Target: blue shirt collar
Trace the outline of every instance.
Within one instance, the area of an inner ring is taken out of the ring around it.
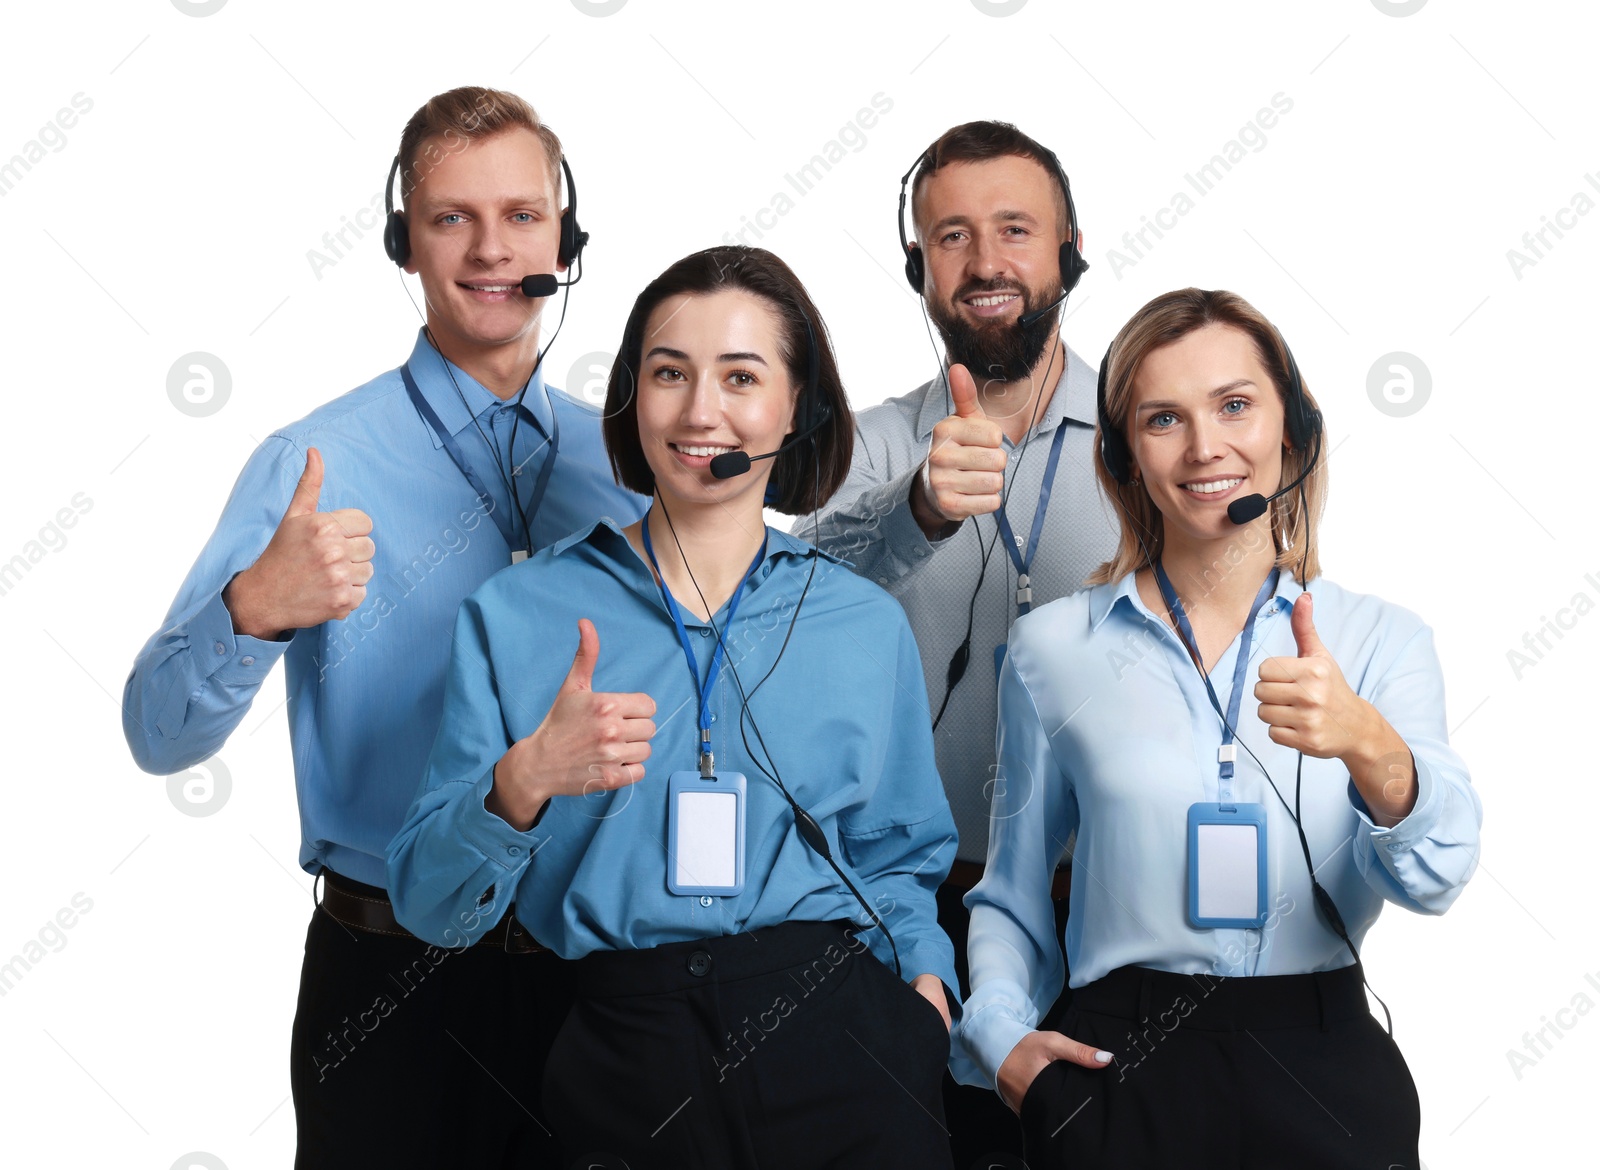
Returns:
[[[1052,433],[1065,418],[1090,426],[1096,425],[1097,372],[1068,346],[1066,367],[1058,377],[1053,393],[1037,428],[1039,433]],[[931,434],[935,425],[950,413],[946,381],[947,373],[942,370],[929,386],[917,418],[917,437],[925,442]]]
[[[1162,616],[1152,613],[1145,605],[1135,585],[1135,571],[1130,571],[1117,581],[1096,585],[1090,590],[1089,603],[1091,626],[1097,630],[1120,601],[1131,614],[1142,615],[1153,620],[1163,621]],[[1262,614],[1290,610],[1303,590],[1290,569],[1286,568],[1280,572],[1275,595],[1262,607]]]
[[[593,523],[550,546],[550,556],[558,557],[585,546],[592,546],[623,569],[625,581],[659,603],[660,593],[650,569],[638,555],[623,533],[623,526],[609,516],[602,516]],[[772,574],[780,556],[801,562],[816,552],[822,560],[849,569],[850,562],[823,551],[788,533],[768,525],[766,529],[767,537],[766,554],[756,572],[758,586]],[[686,611],[685,620],[691,624],[699,620]]]
[[[509,405],[453,362],[449,362],[428,340],[425,330],[419,327],[415,344],[409,359],[410,370],[424,396],[453,436],[472,424],[474,417],[484,421],[493,410]],[[535,372],[524,396],[521,408],[525,419],[532,421],[544,437],[550,438],[553,407],[541,369]],[[438,435],[432,435],[433,445],[437,448],[443,445]]]

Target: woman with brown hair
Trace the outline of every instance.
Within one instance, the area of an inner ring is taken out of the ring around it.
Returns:
[[[636,298],[612,372],[605,411],[606,444],[619,482],[653,499],[645,519],[625,527],[605,518],[492,579],[461,606],[440,729],[417,800],[389,853],[389,881],[400,920],[426,940],[470,943],[509,901],[521,926],[572,964],[576,1000],[546,1062],[544,1114],[571,1159],[613,1154],[630,1166],[948,1167],[939,1093],[949,1049],[947,989],[956,986],[952,946],[936,922],[934,893],[954,857],[955,831],[936,769],[920,661],[905,615],[889,595],[799,539],[764,524],[763,503],[790,514],[814,513],[848,473],[853,423],[823,323],[797,277],[776,255],[754,248],[712,248],[674,263]]]
[[[1014,625],[1000,685],[999,761],[985,879],[969,896],[972,993],[958,1031],[962,1078],[990,1084],[1021,1114],[1030,1166],[1416,1166],[1419,1119],[1416,1091],[1399,1049],[1368,1012],[1358,946],[1386,900],[1420,913],[1443,913],[1475,870],[1481,810],[1463,763],[1447,744],[1442,675],[1429,628],[1410,611],[1322,578],[1315,532],[1326,491],[1321,417],[1281,336],[1235,293],[1184,289],[1151,300],[1119,331],[1100,370],[1098,476],[1122,523],[1118,553],[1089,579],[1094,588],[1038,608]],[[1064,941],[1073,992],[1060,1018],[1039,1026],[1064,979],[1048,886],[1073,833],[1071,906]]]

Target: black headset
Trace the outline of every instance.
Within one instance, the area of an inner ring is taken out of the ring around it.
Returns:
[[[1296,449],[1304,452],[1321,436],[1323,420],[1320,410],[1308,404],[1301,375],[1295,358],[1281,335],[1276,335],[1287,361],[1288,385],[1285,405],[1286,423],[1291,442]],[[1100,363],[1097,388],[1097,416],[1100,433],[1100,456],[1112,478],[1120,485],[1132,482],[1133,459],[1131,449],[1124,434],[1110,423],[1107,405],[1107,373],[1115,340]]]
[[[1068,178],[1055,153],[1041,146],[1062,189],[1067,207],[1069,230],[1067,240],[1060,246],[1058,259],[1064,298],[1072,292],[1089,266],[1080,249],[1077,216]],[[905,211],[912,178],[919,167],[932,166],[934,147],[930,146],[917,159],[902,177],[897,216],[897,228],[905,259],[905,275],[911,286],[919,295],[923,294],[925,275],[925,260],[920,248],[909,240],[905,226]]]
[[[571,169],[563,154],[560,164],[566,182],[568,202],[560,217],[560,239],[558,249],[558,262],[564,268],[569,268],[577,261],[589,239],[589,234],[580,228],[577,217],[578,199]],[[402,215],[395,210],[393,195],[394,181],[400,167],[400,157],[397,153],[392,163],[385,187],[386,220],[383,235],[384,251],[394,263],[401,266],[407,263],[411,256],[408,228]]]

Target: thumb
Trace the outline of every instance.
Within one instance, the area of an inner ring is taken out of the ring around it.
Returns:
[[[314,446],[307,450],[305,467],[285,513],[285,519],[295,516],[312,515],[317,511],[323,479],[324,467],[320,452]]]
[[[1291,627],[1296,641],[1298,657],[1303,657],[1327,654],[1326,649],[1315,631],[1313,623],[1313,599],[1311,593],[1303,593],[1296,601],[1291,612]]]
[[[956,364],[950,367],[949,376],[951,396],[956,416],[963,418],[983,418],[984,414],[978,403],[977,390],[971,374],[964,365]]]
[[[1059,1034],[1051,1034],[1047,1051],[1053,1059],[1063,1059],[1084,1067],[1097,1069],[1106,1067],[1111,1062],[1112,1054]]]
[[[562,691],[592,691],[593,674],[597,663],[600,647],[597,630],[591,621],[585,618],[578,621],[580,642],[571,667],[562,685]]]

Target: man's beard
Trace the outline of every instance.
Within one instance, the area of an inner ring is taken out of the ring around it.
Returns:
[[[949,363],[965,366],[980,386],[986,381],[1017,382],[1027,379],[1043,354],[1055,323],[1053,315],[1048,313],[1027,326],[1019,326],[1018,319],[999,319],[974,326],[948,303],[930,299],[928,303],[929,314],[944,343]],[[1022,303],[1022,317],[1047,305],[1060,294],[1059,285],[1045,289],[1026,289],[1013,282],[995,282],[991,284],[969,284],[958,291],[955,301],[986,293],[1019,293]]]

